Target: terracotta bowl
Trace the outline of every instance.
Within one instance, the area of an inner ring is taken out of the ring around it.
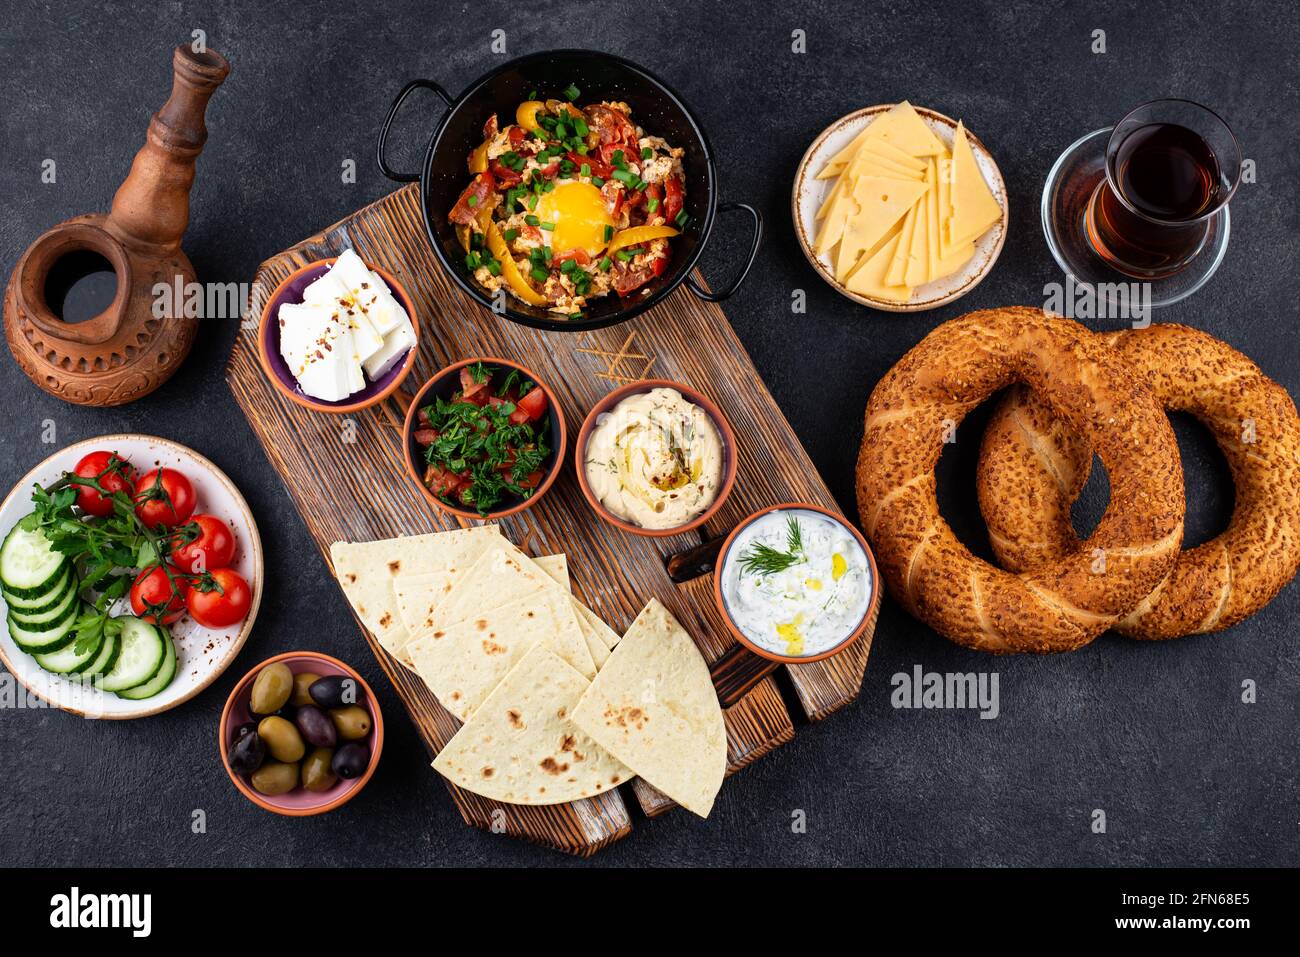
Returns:
[[[874,630],[879,611],[882,585],[873,554],[864,537],[845,517],[822,507],[805,503],[782,503],[767,507],[749,516],[732,530],[720,549],[714,570],[714,597],[719,613],[738,642],[760,657],[788,664],[805,664],[821,660],[841,652],[864,634]],[[793,656],[779,654],[763,647],[753,641],[734,623],[722,592],[722,577],[733,545],[738,536],[755,521],[772,512],[780,510],[796,510],[820,513],[830,518],[853,535],[866,556],[871,592],[866,610],[861,621],[853,631],[833,647],[815,655]]]
[[[370,687],[359,674],[346,664],[330,656],[315,652],[295,651],[275,656],[264,661],[251,670],[235,685],[224,706],[219,725],[219,749],[223,765],[237,789],[255,804],[271,812],[287,816],[311,816],[331,811],[352,799],[370,780],[378,764],[384,740],[384,725],[377,699]],[[236,727],[255,720],[248,709],[253,682],[262,668],[276,662],[284,662],[295,675],[306,672],[323,676],[344,675],[355,679],[364,694],[364,700],[358,702],[371,714],[372,727],[368,740],[371,754],[369,766],[361,776],[350,780],[341,779],[328,791],[314,793],[300,787],[283,795],[267,796],[255,791],[245,777],[232,770],[227,755]]]
[[[300,267],[279,284],[268,300],[262,312],[259,331],[259,360],[265,374],[278,391],[296,404],[316,411],[337,414],[356,412],[381,402],[396,390],[414,367],[420,344],[420,324],[413,301],[405,289],[390,273],[376,266],[366,264],[383,278],[397,300],[406,310],[413,324],[416,342],[403,359],[376,381],[367,383],[366,387],[346,399],[335,402],[324,401],[305,395],[280,353],[279,325],[276,319],[280,305],[301,303],[307,286],[328,270],[338,257],[331,257]]]
[[[735,483],[737,468],[736,441],[733,429],[716,404],[692,387],[668,380],[641,380],[621,387],[609,393],[592,408],[583,423],[575,443],[575,468],[582,493],[593,510],[606,522],[628,533],[651,537],[664,537],[680,534],[700,527],[716,513],[729,496]],[[667,529],[650,529],[641,527],[619,518],[601,504],[588,484],[584,462],[588,441],[600,418],[629,396],[646,393],[657,387],[672,388],[681,393],[686,400],[704,409],[718,430],[723,444],[723,477],[717,496],[707,510],[687,523]]]
[[[438,372],[422,386],[409,406],[404,426],[403,445],[407,473],[423,494],[426,500],[436,508],[449,514],[476,521],[494,520],[531,508],[546,494],[558,476],[567,446],[567,432],[565,419],[555,394],[535,372],[520,364],[500,357],[472,357],[450,365]],[[419,428],[418,411],[436,396],[447,400],[459,387],[460,369],[480,362],[485,365],[515,370],[538,385],[546,396],[549,408],[551,429],[550,441],[551,453],[543,464],[544,477],[531,497],[521,500],[511,495],[497,508],[484,515],[475,510],[452,506],[438,498],[423,482],[424,464],[422,450],[414,438],[414,431]]]

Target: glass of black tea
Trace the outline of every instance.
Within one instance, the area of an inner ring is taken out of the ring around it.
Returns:
[[[1205,244],[1210,219],[1229,202],[1239,183],[1242,163],[1240,149],[1231,130],[1216,113],[1192,101],[1162,98],[1135,108],[1116,125],[1107,144],[1105,178],[1092,194],[1084,219],[1088,241],[1097,254],[1116,270],[1138,279],[1160,279],[1174,274],[1194,260]]]

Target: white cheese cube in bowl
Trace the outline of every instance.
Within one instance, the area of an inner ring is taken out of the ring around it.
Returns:
[[[389,371],[416,343],[413,325],[402,310],[401,323],[384,337],[384,347],[365,360],[364,365],[367,376],[373,381],[377,380]]]

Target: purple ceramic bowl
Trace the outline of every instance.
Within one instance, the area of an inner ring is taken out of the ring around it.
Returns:
[[[334,402],[324,401],[307,396],[301,389],[280,352],[279,324],[276,320],[281,304],[301,304],[306,287],[325,272],[335,261],[335,257],[307,264],[295,271],[277,286],[262,312],[259,333],[259,359],[264,372],[278,391],[298,405],[318,411],[337,414],[353,412],[375,405],[395,391],[414,366],[419,347],[420,325],[412,299],[398,281],[384,269],[366,263],[368,267],[378,273],[407,312],[413,324],[416,344],[405,356],[377,381],[368,383],[365,388],[344,400]]]

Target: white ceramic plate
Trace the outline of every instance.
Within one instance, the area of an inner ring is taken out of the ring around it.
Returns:
[[[197,500],[196,512],[216,515],[230,524],[238,544],[232,567],[248,581],[253,595],[246,621],[221,631],[203,628],[186,615],[170,628],[178,650],[177,674],[171,684],[158,695],[134,702],[92,687],[85,687],[41,669],[33,658],[18,648],[0,622],[0,658],[9,672],[29,691],[51,705],[89,718],[130,719],[159,713],[183,703],[215,680],[234,659],[253,627],[262,596],[263,556],[258,530],[246,502],[231,480],[208,459],[177,443],[161,438],[136,434],[114,434],[76,443],[50,456],[24,476],[0,505],[0,539],[31,510],[30,494],[34,484],[48,485],[72,469],[83,456],[97,449],[113,451],[131,462],[140,473],[156,467],[172,467],[184,473],[193,484]],[[128,602],[117,613],[131,614]]]
[[[976,241],[974,254],[962,269],[946,277],[915,288],[910,300],[903,303],[866,296],[852,292],[835,280],[833,264],[829,254],[817,257],[812,243],[817,231],[816,213],[835,183],[835,179],[817,180],[816,176],[829,160],[845,147],[879,114],[893,108],[894,104],[882,104],[862,109],[836,120],[817,137],[801,159],[795,180],[792,198],[792,214],[797,236],[806,257],[824,280],[843,295],[861,304],[885,311],[910,312],[929,310],[956,300],[974,288],[991,270],[1005,243],[1008,220],[1008,205],[1006,187],[996,163],[982,142],[967,128],[967,136],[979,168],[1002,210],[1002,219]],[[916,107],[916,111],[931,130],[951,149],[958,121],[929,109]]]

